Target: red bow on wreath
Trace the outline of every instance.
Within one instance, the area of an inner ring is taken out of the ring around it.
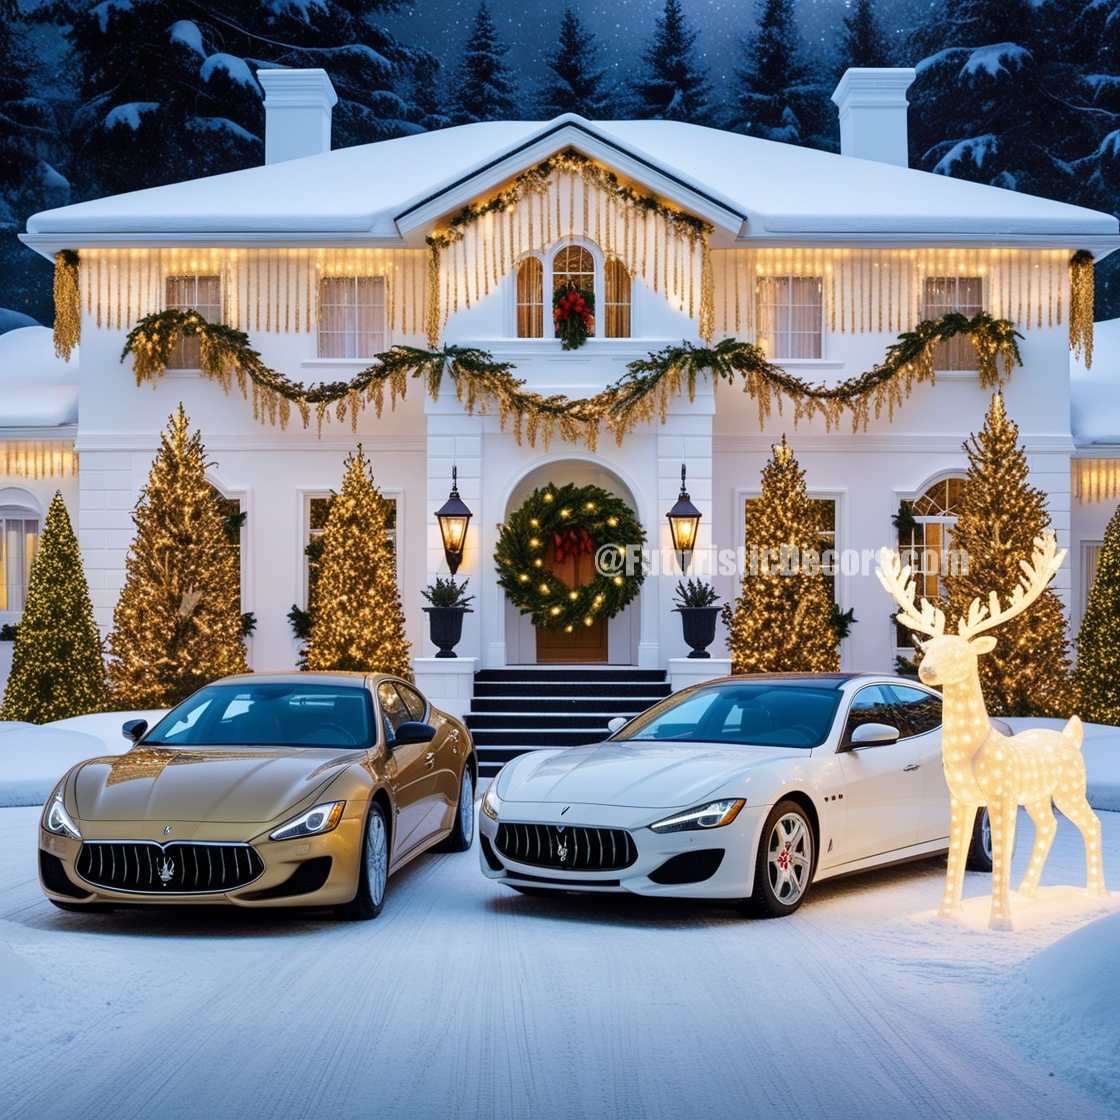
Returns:
[[[582,554],[593,554],[595,544],[585,528],[578,529],[572,528],[563,533],[554,533],[553,548],[555,559],[559,562],[563,562],[570,558],[575,558]]]

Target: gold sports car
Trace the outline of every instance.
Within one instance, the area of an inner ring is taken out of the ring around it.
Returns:
[[[275,673],[231,677],[201,688],[150,729],[143,720],[128,721],[122,732],[135,743],[126,754],[96,758],[76,765],[62,778],[44,806],[38,837],[41,888],[56,906],[75,911],[141,904],[230,904],[245,907],[334,907],[346,918],[371,919],[381,912],[390,875],[427,849],[466,851],[474,839],[477,764],[470,733],[460,721],[432,707],[414,686],[391,676],[356,673]]]

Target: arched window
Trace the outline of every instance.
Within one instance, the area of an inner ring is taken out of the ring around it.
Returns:
[[[538,257],[529,256],[520,262],[517,273],[517,337],[526,338],[543,338],[544,308],[544,274],[543,263]]]
[[[40,529],[40,519],[38,513],[22,506],[0,505],[0,612],[19,614],[26,606],[26,594],[31,566],[38,544]]]
[[[613,257],[607,260],[604,269],[604,321],[606,337],[620,338],[631,337],[631,281],[630,274],[621,260]]]
[[[593,256],[587,248],[577,245],[570,245],[559,248],[553,259],[553,291],[572,283],[582,289],[594,292],[595,284],[595,268]],[[594,323],[590,335],[596,334]]]

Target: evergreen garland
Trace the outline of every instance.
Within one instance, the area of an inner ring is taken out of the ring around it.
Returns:
[[[30,573],[26,605],[16,632],[11,671],[0,707],[0,719],[43,723],[103,710],[107,699],[105,670],[101,646],[79,548],[61,493],[57,491],[50,505]]]
[[[1099,555],[1097,569],[1078,634],[1075,679],[1078,690],[1081,714],[1090,721],[1120,726],[1120,508],[1109,521]]]

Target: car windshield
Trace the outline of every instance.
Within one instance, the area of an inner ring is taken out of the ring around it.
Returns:
[[[637,717],[614,737],[614,741],[661,741],[755,745],[788,748],[810,748],[818,746],[828,737],[840,700],[840,692],[835,688],[767,681],[763,682],[733,682],[701,688]]]
[[[183,747],[235,746],[266,747],[282,746],[367,748],[372,742],[371,698],[364,687],[293,683],[251,683],[247,684],[217,684],[204,687],[166,715],[143,740],[143,744]]]

